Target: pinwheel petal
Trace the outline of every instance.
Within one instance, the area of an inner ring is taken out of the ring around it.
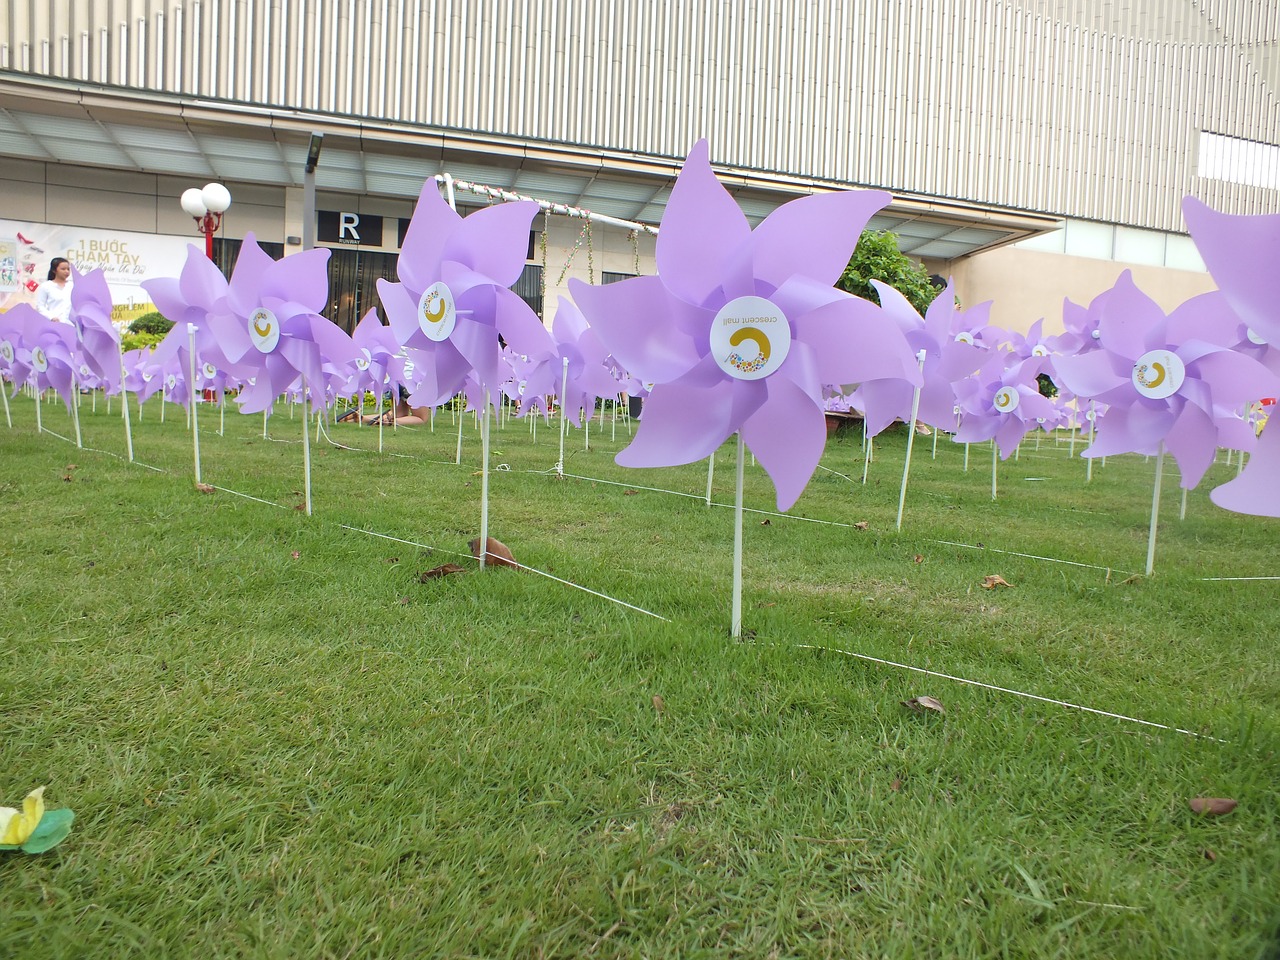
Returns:
[[[220,270],[205,254],[203,250],[193,244],[188,244],[187,257],[178,280],[181,299],[190,307],[195,307],[202,311],[215,309],[219,301],[228,295],[228,282]],[[269,261],[269,256],[261,255]],[[168,318],[177,321],[175,317]]]
[[[519,201],[499,204],[478,210],[463,218],[459,226],[447,236],[441,251],[441,261],[455,261],[486,277],[500,287],[509,287],[518,280],[524,267],[531,225],[540,208],[535,201]]]
[[[299,304],[308,311],[317,314],[326,308],[328,299],[328,262],[331,252],[326,248],[317,248],[295,253],[276,261],[269,258],[270,266],[263,272],[259,294],[260,301],[274,298]],[[244,314],[252,313],[251,309]]]
[[[866,433],[870,436],[876,436],[894,422],[900,419],[905,420],[909,417],[915,391],[907,381],[899,379],[863,381],[856,393],[859,404],[864,412]]]
[[[1206,265],[1228,302],[1246,323],[1269,342],[1280,343],[1280,309],[1275,298],[1274,279],[1275,267],[1280,251],[1280,214],[1250,215],[1231,215],[1215,211],[1196,198],[1188,196],[1183,199],[1183,213],[1193,239]]]
[[[1280,475],[1280,418],[1274,416],[1264,429],[1255,450],[1244,469],[1236,478],[1210,492],[1210,498],[1219,507],[1237,513],[1257,516],[1280,517],[1280,485],[1275,481]]]
[[[1077,396],[1087,398],[1099,397],[1129,382],[1129,376],[1118,371],[1112,357],[1107,351],[1095,350],[1090,352],[1057,358],[1056,367],[1060,383]]]
[[[715,176],[710,166],[707,140],[700,140],[689,153],[666,206],[656,246],[656,256],[659,273],[671,293],[691,304],[701,306],[723,281],[728,260],[749,237],[751,231],[745,216]],[[573,298],[581,304],[581,299],[575,291]]]
[[[871,216],[888,204],[892,198],[887,192],[872,190],[850,190],[802,197],[783,204],[766,217],[751,234],[755,276],[777,287],[795,275],[808,277],[828,286],[833,286],[847,266],[861,234]]]
[[[497,331],[512,350],[531,357],[542,354],[555,354],[555,344],[546,328],[526,302],[512,291],[504,287],[496,287],[496,299],[494,315]]]
[[[670,295],[659,277],[641,277],[604,286],[590,286],[578,280],[570,280],[570,292],[606,349],[633,375],[645,381],[664,383],[674,380],[690,370],[706,351],[699,350],[697,340],[681,330],[674,318],[680,314],[705,313]]]
[[[914,387],[922,382],[917,363],[901,329],[888,318],[883,310],[864,300],[849,296],[792,320],[797,340],[810,344],[816,357],[818,378],[824,383],[848,384],[865,380],[901,377]]]
[[[260,304],[260,294],[265,279],[276,262],[259,247],[253,233],[248,232],[242,244],[227,288],[227,302],[233,312],[243,317],[249,316]],[[208,276],[204,267],[199,267],[200,275]],[[199,302],[190,297],[188,302]],[[184,280],[186,271],[184,267]]]
[[[441,194],[437,180],[429,177],[424,184],[409,224],[397,263],[397,277],[415,292],[411,295],[414,299],[438,279],[444,247],[451,234],[458,229],[462,219],[449,205]]]
[[[392,282],[384,278],[379,278],[376,283],[380,300],[387,314],[391,330],[397,342],[402,345],[419,345],[427,339],[421,334],[417,312],[417,305],[412,298],[408,288],[405,284]]]
[[[1181,474],[1180,487],[1190,490],[1196,487],[1213,461],[1217,450],[1217,430],[1211,417],[1197,406],[1187,404],[1169,430],[1165,438],[1166,447],[1177,463]]]
[[[634,440],[615,457],[618,464],[627,467],[656,467],[686,464],[708,457],[733,433],[734,384],[724,382],[708,390],[669,383],[655,386],[645,401],[643,415]]]
[[[1113,287],[1096,298],[1090,309],[1099,309],[1100,345],[1107,350],[1130,361],[1134,361],[1154,346],[1149,346],[1154,337],[1156,346],[1164,346],[1165,314],[1155,302],[1136,286],[1130,270],[1124,270]]]
[[[788,511],[798,499],[816,469],[826,443],[825,417],[822,409],[792,381],[775,376],[768,379],[768,400],[745,421],[740,428],[744,442],[760,462],[775,486],[778,511]]]
[[[1201,357],[1188,366],[1188,373],[1208,384],[1211,391],[1213,403],[1229,407],[1241,405],[1253,402],[1265,396],[1273,396],[1280,391],[1280,382],[1274,372],[1255,359],[1233,351],[1224,349]]]
[[[449,341],[474,372],[479,385],[491,391],[491,396],[497,393],[502,382],[499,376],[499,352],[496,334],[493,327],[460,316]],[[461,379],[456,386],[451,386],[452,377],[446,378],[447,371],[437,364],[437,373],[440,387],[452,393],[461,387]],[[460,372],[465,379],[466,370]]]

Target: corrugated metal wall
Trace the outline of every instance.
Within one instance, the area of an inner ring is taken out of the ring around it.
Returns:
[[[1280,103],[1261,52],[1280,44],[1280,4],[1272,0],[1127,0],[861,0],[856,4],[815,0],[41,0],[10,0],[0,11],[0,68],[93,83],[156,89],[186,95],[379,118],[678,157],[700,136],[710,138],[714,160],[723,164],[1161,229],[1180,229],[1180,196],[1192,191],[1220,208],[1244,212],[1278,208],[1276,190],[1196,177],[1199,131],[1280,144]]]

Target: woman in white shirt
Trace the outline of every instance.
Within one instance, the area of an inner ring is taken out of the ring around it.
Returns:
[[[66,258],[55,257],[51,262],[47,280],[37,288],[35,308],[46,318],[59,322],[69,323],[73,283],[70,278],[71,266]]]

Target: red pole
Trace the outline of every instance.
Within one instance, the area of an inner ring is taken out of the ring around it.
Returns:
[[[214,257],[214,232],[216,229],[216,222],[211,214],[206,214],[200,224],[200,229],[204,233],[206,242],[206,254],[209,260],[213,261]]]

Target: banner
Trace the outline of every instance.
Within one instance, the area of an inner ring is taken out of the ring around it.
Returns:
[[[202,238],[102,230],[85,227],[53,225],[0,219],[0,314],[21,303],[34,304],[37,287],[47,279],[50,261],[55,257],[66,257],[81,274],[102,268],[114,303],[112,318],[118,324],[128,323],[155,308],[141,284],[143,280],[178,276],[185,261],[188,243],[201,243]]]

